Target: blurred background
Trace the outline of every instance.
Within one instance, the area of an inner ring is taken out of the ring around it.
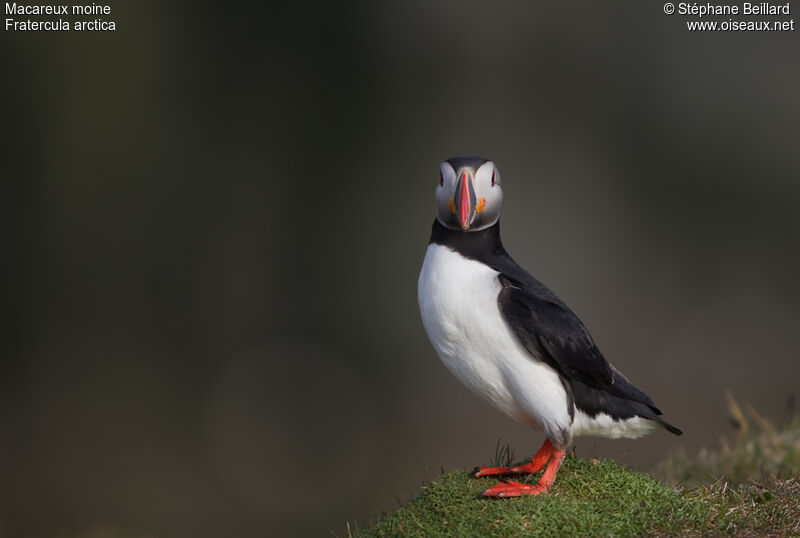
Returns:
[[[346,534],[346,521],[361,526],[413,496],[423,482],[446,470],[489,463],[500,438],[521,458],[534,452],[544,437],[510,421],[463,388],[437,359],[419,319],[415,288],[434,213],[433,195],[441,159],[476,153],[496,161],[504,180],[503,238],[509,252],[578,312],[608,358],[651,396],[685,435],[678,438],[661,431],[637,442],[578,438],[578,455],[611,458],[646,471],[680,448],[692,454],[728,432],[724,390],[777,420],[800,383],[797,336],[800,325],[800,69],[800,33],[687,32],[682,16],[666,16],[655,2],[401,2],[178,5],[144,0],[112,4],[116,33],[1,32],[2,196],[5,329],[0,374],[0,537],[113,535],[194,537]]]

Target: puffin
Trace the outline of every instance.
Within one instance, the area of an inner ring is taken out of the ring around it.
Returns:
[[[434,349],[448,370],[465,386],[517,422],[543,432],[547,438],[528,464],[506,467],[475,467],[472,477],[516,475],[544,471],[536,484],[528,484],[504,478],[479,494],[478,498],[507,498],[541,494],[549,490],[575,436],[586,435],[614,438],[636,438],[661,428],[679,436],[683,432],[666,421],[650,397],[634,385],[604,357],[583,323],[555,293],[527,272],[506,251],[501,241],[499,219],[503,196],[499,171],[493,161],[479,157],[455,157],[442,162],[435,196],[437,212],[418,282],[418,300],[423,324]]]

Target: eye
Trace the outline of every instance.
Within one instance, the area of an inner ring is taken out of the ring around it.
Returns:
[[[495,180],[495,171],[492,172],[491,181],[491,186],[495,186],[496,181]]]
[[[440,172],[440,186],[443,186],[444,181],[443,179],[443,175],[441,171]]]

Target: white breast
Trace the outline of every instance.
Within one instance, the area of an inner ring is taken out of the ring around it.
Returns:
[[[569,435],[570,423],[566,394],[557,373],[547,365],[531,356],[519,342],[502,317],[497,300],[501,285],[497,277],[498,272],[479,262],[465,258],[447,247],[431,244],[428,248],[419,279],[418,296],[423,323],[434,347],[444,364],[462,383],[516,420],[544,430],[552,440],[559,440]]]

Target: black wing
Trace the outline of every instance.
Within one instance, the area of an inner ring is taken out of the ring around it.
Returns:
[[[613,378],[611,367],[598,348],[590,335],[579,319],[567,308],[548,298],[538,296],[525,290],[524,285],[505,274],[499,274],[499,279],[503,287],[498,298],[503,315],[518,337],[528,351],[544,360],[553,368],[572,377],[576,375],[588,377],[598,382],[612,384]]]
[[[533,356],[541,359],[573,384],[577,382],[590,388],[642,403],[656,413],[661,414],[650,398],[631,383],[605,359],[585,327],[575,314],[558,299],[552,292],[539,294],[529,291],[524,284],[505,273],[501,273],[498,277],[502,285],[498,300],[502,314],[523,345]]]

